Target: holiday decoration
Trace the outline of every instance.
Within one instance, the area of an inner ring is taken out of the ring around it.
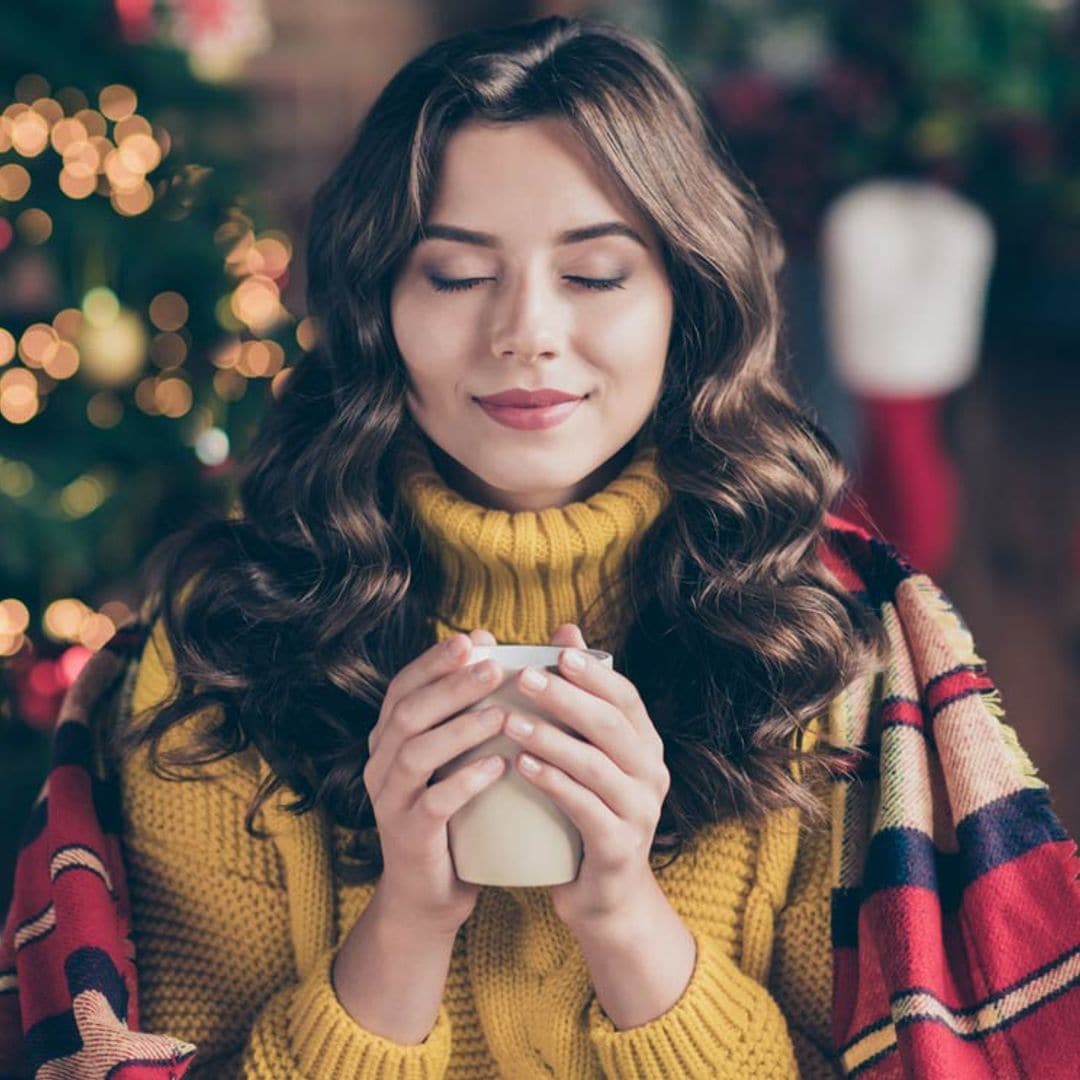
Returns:
[[[0,533],[0,762],[53,724],[58,703],[84,663],[134,614],[134,572],[152,545],[200,509],[232,505],[236,455],[242,453],[268,397],[279,391],[291,360],[314,341],[311,323],[288,310],[282,298],[292,259],[292,239],[265,223],[257,198],[258,149],[242,136],[252,128],[248,98],[208,75],[267,39],[258,2],[45,0],[5,10],[4,40],[20,47],[0,53]]]

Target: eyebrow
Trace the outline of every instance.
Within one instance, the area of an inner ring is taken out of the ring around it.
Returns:
[[[568,230],[556,235],[556,245],[561,246],[610,235],[627,237],[647,249],[648,246],[637,231],[622,222],[608,221]],[[429,239],[444,239],[489,248],[496,248],[501,246],[497,237],[491,234],[455,226],[432,223],[419,228],[420,235],[417,244]]]

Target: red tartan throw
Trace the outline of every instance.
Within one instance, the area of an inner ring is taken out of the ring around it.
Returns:
[[[929,578],[914,571],[892,548],[832,516],[826,558],[837,578],[880,610],[892,645],[886,672],[851,685],[831,712],[828,740],[841,749],[833,790],[833,1037],[845,1074],[869,1080],[1073,1079],[1080,1074],[1080,859],[1049,805],[1048,793],[1004,724],[998,696],[959,616]],[[28,822],[16,869],[14,896],[0,939],[0,1080],[16,1077],[161,1080],[185,1074],[196,1048],[168,1035],[139,1032],[137,981],[119,836],[118,788],[96,751],[93,734],[124,714],[148,626],[126,626],[84,668],[62,704],[48,780]]]
[[[834,882],[832,906],[834,961],[833,1038],[846,1074],[868,1080],[998,1080],[1016,1078],[1075,1080],[1080,1074],[1080,868],[1075,847],[1051,809],[1048,792],[1002,722],[1001,702],[961,618],[932,580],[914,571],[891,547],[833,518],[834,573],[881,611],[890,641],[888,669],[844,698],[833,713],[830,742],[870,754],[853,753],[833,784]]]
[[[0,1080],[29,1077],[128,1080],[163,1080],[184,1076],[195,1047],[170,1036],[139,1032],[137,985],[131,940],[128,900],[120,847],[117,784],[98,773],[91,721],[103,712],[126,705],[147,627],[134,625],[124,628],[87,662],[63,701],[55,733],[49,774],[26,826],[16,866],[13,899],[0,939]]]

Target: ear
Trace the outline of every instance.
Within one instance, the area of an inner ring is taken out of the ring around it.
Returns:
[[[566,647],[588,648],[578,626],[572,623],[564,623],[557,628],[551,637],[550,644]]]

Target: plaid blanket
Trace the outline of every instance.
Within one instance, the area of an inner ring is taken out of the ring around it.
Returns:
[[[107,773],[95,738],[129,703],[135,673],[149,627],[130,623],[90,658],[65,696],[54,733],[49,774],[26,824],[16,865],[13,898],[0,938],[0,1078],[170,1080],[183,1076],[194,1055],[194,1046],[169,1036],[141,1032],[127,890],[121,853],[118,785]]]
[[[891,547],[832,517],[827,560],[837,578],[880,610],[891,644],[888,668],[879,678],[854,683],[831,712],[829,741],[840,748],[833,791],[833,1038],[844,1072],[864,1079],[1072,1078],[1080,1074],[1080,894],[1076,848],[1051,811],[1048,794],[1002,719],[999,697],[960,617],[930,579],[914,571]],[[132,623],[89,661],[65,697],[54,739],[51,773],[28,821],[16,869],[14,896],[0,939],[0,1080],[17,1077],[153,1080],[182,1077],[196,1048],[172,1036],[140,1032],[136,973],[119,836],[118,789],[93,738],[125,711],[148,626]]]
[[[863,684],[832,712],[829,740],[848,751],[847,768],[838,769],[832,792],[833,852],[832,935],[834,954],[832,1037],[846,1075],[878,1080],[906,1077],[974,1080],[1075,1078],[1080,1075],[1080,894],[1076,848],[1051,809],[1048,792],[1003,720],[1000,698],[959,614],[931,580],[913,569],[893,548],[834,518],[832,569],[850,590],[863,593],[882,615],[890,644],[888,666],[877,685]]]

